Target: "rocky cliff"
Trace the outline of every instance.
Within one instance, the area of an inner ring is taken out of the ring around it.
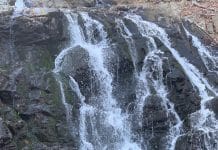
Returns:
[[[108,0],[98,1],[91,0],[76,1],[46,0],[42,1],[24,0],[25,7],[20,10],[16,8],[14,0],[7,1],[1,0],[0,41],[0,149],[7,150],[20,149],[24,150],[57,149],[69,150],[82,148],[81,143],[87,140],[97,149],[116,149],[120,146],[110,144],[123,140],[123,137],[132,137],[128,141],[132,147],[124,147],[124,150],[139,148],[159,150],[172,148],[177,150],[200,149],[217,149],[217,132],[213,118],[213,113],[217,118],[217,100],[216,90],[218,85],[217,68],[217,54],[218,46],[210,36],[217,37],[216,2],[210,2],[195,3],[183,1],[179,2],[145,1],[112,1]],[[117,114],[128,116],[121,127],[126,129],[113,129],[114,125],[104,127],[103,121],[112,109]],[[85,137],[82,133],[82,107],[88,105],[97,109],[95,115],[85,114],[85,124],[87,128]],[[197,127],[193,118],[202,118],[197,114],[202,112],[202,105],[210,109],[211,117]],[[194,45],[195,37],[199,38],[200,43],[210,50],[212,58],[204,58],[199,51],[200,48]],[[143,19],[156,24],[165,31],[170,40],[166,40],[161,29],[151,28],[153,24],[148,25],[139,18],[134,18],[130,14],[136,14]],[[82,40],[78,42],[79,36],[72,31],[76,22],[84,34]],[[101,47],[106,55],[103,59],[94,58]],[[57,62],[60,54],[68,48],[70,52],[60,58],[61,62]],[[116,102],[108,110],[106,108],[114,98]],[[200,19],[196,12],[205,12],[214,14],[200,15]],[[202,103],[205,95],[211,98],[206,100],[207,104]],[[138,105],[143,100],[142,113]],[[72,84],[71,76],[78,84]],[[141,146],[133,147],[135,142],[138,146],[142,139]],[[71,45],[72,41],[77,42],[77,45]],[[206,19],[204,26],[201,18]],[[90,51],[95,49],[93,57]],[[131,133],[126,131],[128,125]],[[185,15],[189,20],[183,20]],[[178,52],[180,57],[175,53],[174,49]],[[80,91],[75,90],[78,85]],[[105,44],[103,38],[108,40]],[[195,16],[190,17],[193,12]],[[80,13],[85,11],[85,15]],[[203,30],[197,26],[202,26]]]

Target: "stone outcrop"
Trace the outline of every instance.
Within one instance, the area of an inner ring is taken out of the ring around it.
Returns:
[[[0,22],[1,26],[0,51],[1,55],[0,72],[1,87],[0,90],[0,115],[2,118],[0,122],[0,142],[1,140],[0,149],[30,149],[30,147],[34,149],[53,149],[61,147],[67,149],[68,146],[73,147],[74,143],[71,139],[66,125],[66,121],[63,107],[60,103],[59,98],[60,93],[59,88],[52,73],[52,69],[54,66],[54,59],[60,48],[62,43],[66,41],[67,37],[64,25],[65,20],[62,13],[58,11],[53,11],[45,14],[24,16],[11,19],[9,15],[4,16]],[[47,145],[42,143],[51,143]]]

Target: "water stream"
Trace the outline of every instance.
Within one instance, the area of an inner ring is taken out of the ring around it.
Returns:
[[[142,35],[147,36],[156,37],[161,40],[164,44],[170,51],[179,64],[181,65],[184,71],[192,84],[198,91],[201,98],[201,109],[198,111],[192,114],[191,117],[192,125],[194,129],[203,131],[205,134],[212,133],[216,132],[218,126],[217,125],[217,121],[214,116],[213,112],[206,108],[206,103],[210,101],[212,99],[217,95],[216,91],[213,86],[208,83],[207,79],[203,77],[202,73],[192,64],[185,58],[181,57],[179,53],[172,47],[170,41],[166,32],[161,28],[155,24],[144,20],[139,16],[137,15],[128,15],[125,17],[135,23],[139,30]],[[180,120],[177,124],[181,124]],[[180,136],[179,135],[178,133],[176,137]],[[207,123],[210,122],[209,124]]]
[[[107,68],[107,64],[105,64],[105,49],[110,49],[110,47],[107,38],[107,34],[104,30],[104,26],[98,21],[91,18],[88,14],[89,13],[81,12],[77,14],[75,13],[71,13],[65,14],[69,22],[69,30],[71,37],[70,47],[62,50],[55,60],[55,67],[54,72],[59,73],[62,69],[62,63],[66,55],[76,46],[80,46],[88,52],[89,56],[90,67],[92,68],[100,82],[100,94],[95,95],[95,97],[90,104],[86,104],[82,95],[80,91],[77,83],[73,77],[70,77],[72,90],[76,92],[81,101],[80,116],[80,138],[82,142],[80,149],[121,149],[125,150],[128,149],[132,149],[136,150],[141,148],[136,143],[132,142],[131,137],[131,131],[129,127],[129,123],[127,122],[128,114],[123,113],[119,107],[116,100],[113,96],[112,92],[113,88],[112,84],[113,76],[108,72]],[[78,22],[78,16],[81,16],[84,22],[85,31],[83,31]],[[99,39],[94,39],[93,32],[97,30],[99,33]],[[91,126],[95,126],[91,132],[92,133],[87,133],[87,127]],[[86,120],[87,116],[92,119],[90,123]],[[83,32],[85,32],[87,36],[86,39]],[[92,140],[96,138],[96,136],[98,140]],[[66,104],[62,99],[64,105]]]

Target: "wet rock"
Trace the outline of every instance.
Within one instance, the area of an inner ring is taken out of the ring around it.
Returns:
[[[68,51],[67,53],[63,59],[62,65],[63,70],[62,70],[65,74],[69,75],[74,76],[77,74],[77,70],[79,73],[80,68],[82,70],[88,70],[89,68],[89,55],[87,50],[79,46],[75,46],[77,47],[68,48],[64,50]]]
[[[27,109],[23,112],[22,111],[21,115],[31,116],[32,115],[41,113],[47,116],[52,116],[52,114],[48,106],[44,104],[30,104],[32,105],[28,105]]]
[[[62,13],[54,12],[46,16],[42,17],[36,17],[32,18],[26,17],[20,17],[15,19],[13,24],[12,29],[14,32],[14,43],[17,45],[30,45],[48,42],[49,41],[56,41],[61,40],[62,32],[63,34],[62,16],[63,18]]]
[[[208,108],[214,112],[217,119],[218,119],[218,98],[217,97],[213,99],[209,101],[208,101],[206,105],[207,107]]]
[[[186,116],[194,112],[199,109],[200,109],[200,98],[193,87],[189,79],[186,75],[182,68],[169,51],[161,42],[156,39],[156,42],[158,42],[159,48],[164,52],[164,56],[168,57],[164,61],[163,65],[163,69],[165,84],[167,85],[169,93],[168,96],[171,102],[173,102],[177,113],[178,113],[181,119],[185,119]],[[186,100],[189,99],[188,101]]]
[[[143,109],[143,127],[141,132],[143,132],[143,136],[145,140],[149,142],[147,146],[151,149],[164,149],[165,145],[164,143],[165,137],[169,129],[174,123],[170,121],[174,119],[172,115],[166,111],[165,106],[164,108],[163,100],[159,97],[155,95],[152,95],[146,99],[145,105]]]
[[[11,6],[15,5],[16,0],[9,0],[8,4],[9,2],[9,6],[10,4]]]
[[[213,135],[210,133],[206,134],[206,133],[199,131],[197,132],[191,132],[185,135],[183,135],[177,140],[175,149],[178,150],[185,150],[202,149],[214,149],[214,150],[218,148],[217,137],[209,138]]]
[[[144,108],[143,116],[144,122],[144,130],[149,130],[155,132],[165,132],[169,128],[169,124],[167,122],[168,119],[167,114],[163,106],[162,99],[160,97],[156,96],[152,96],[148,98],[147,97],[146,102]]]
[[[0,20],[0,55],[5,58],[0,60],[0,83],[1,87],[0,116],[4,117],[5,123],[12,136],[9,136],[3,140],[4,147],[0,148],[9,150],[20,149],[24,148],[27,144],[29,150],[36,143],[40,143],[40,138],[43,137],[41,140],[44,145],[54,145],[55,142],[58,145],[72,145],[68,147],[74,147],[73,144],[72,138],[67,128],[64,109],[59,98],[60,91],[58,86],[55,81],[54,76],[51,72],[54,66],[54,62],[55,56],[66,42],[65,31],[66,20],[62,13],[55,10],[53,12],[49,12],[42,15],[43,16],[37,15],[32,16],[28,15],[15,18],[12,21],[9,15],[4,17]],[[61,123],[62,123],[57,132],[56,124]],[[47,146],[48,149],[53,146]],[[11,53],[13,50],[13,58]],[[13,141],[12,144],[8,141]],[[37,133],[41,133],[41,136]]]
[[[3,121],[2,117],[1,119],[0,117],[0,148],[4,147],[5,145],[9,144],[12,138],[12,135],[10,131],[7,127]]]
[[[89,97],[91,94],[91,88],[90,86],[92,81],[90,81],[95,79],[91,79],[91,75],[93,71],[91,70],[90,65],[89,54],[87,50],[86,49],[79,46],[75,46],[77,47],[70,48],[66,51],[68,51],[63,60],[62,64],[63,68],[62,72],[67,76],[71,76],[75,78],[81,88],[81,91],[83,91],[84,96]],[[97,86],[93,85],[95,87],[96,93],[98,90],[96,89],[100,89]],[[95,93],[94,90],[93,92]]]
[[[15,92],[9,91],[0,91],[0,100],[4,103],[8,105],[13,105],[14,102],[13,102],[15,98]]]

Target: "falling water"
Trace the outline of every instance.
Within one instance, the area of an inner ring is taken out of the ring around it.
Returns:
[[[212,112],[207,108],[206,109],[206,104],[213,98],[207,98],[208,96],[204,97],[200,97],[202,98],[201,105],[201,110],[198,112],[194,113],[191,117],[192,117],[194,121],[193,123],[195,128],[204,131],[205,135],[205,140],[204,142],[207,149],[217,149],[217,147],[210,143],[210,138],[214,139],[214,135],[213,133],[217,132],[218,128],[218,124],[214,113]],[[193,46],[197,48],[198,53],[202,60],[208,71],[216,74],[217,76],[218,74],[218,67],[217,69],[218,63],[218,57],[213,54],[212,53],[209,48],[205,47],[196,36],[192,35],[185,27],[184,29],[187,36],[187,37],[191,37],[192,42]],[[218,96],[217,88],[213,87],[212,86],[213,90],[211,90],[213,94],[213,96]],[[199,115],[201,116],[200,118],[196,120],[195,118],[199,117]]]
[[[140,148],[136,143],[132,142],[129,124],[126,119],[128,118],[128,114],[123,114],[116,101],[112,94],[113,87],[112,84],[113,78],[107,69],[107,64],[105,64],[105,57],[104,50],[110,48],[107,39],[107,33],[103,30],[104,26],[99,22],[89,17],[88,13],[78,13],[82,18],[84,22],[85,30],[88,38],[86,40],[82,29],[78,23],[78,14],[65,14],[69,22],[69,30],[70,34],[71,42],[69,47],[61,51],[55,60],[55,67],[54,72],[59,73],[63,69],[62,67],[63,59],[74,46],[79,46],[83,48],[89,53],[90,61],[90,65],[93,69],[100,82],[100,95],[96,95],[96,100],[91,101],[89,105],[85,103],[84,98],[81,93],[78,85],[74,79],[70,76],[70,84],[73,91],[76,89],[76,92],[81,101],[80,116],[80,138],[82,142],[81,149],[121,149],[125,150],[132,149],[136,150]],[[100,40],[96,40],[93,36],[94,29],[100,33]],[[87,132],[86,126],[95,126],[91,134]],[[91,125],[87,124],[87,117],[91,118]],[[97,142],[93,139],[98,138]],[[62,100],[64,105],[65,105],[64,101]],[[106,140],[102,140],[106,137]]]
[[[136,121],[140,129],[142,129],[143,123],[142,124],[143,116],[143,109],[146,98],[150,96],[151,95],[150,90],[148,86],[148,82],[146,78],[147,74],[146,70],[144,70],[144,66],[142,70],[142,71],[138,73],[136,69],[137,61],[137,56],[135,43],[132,36],[133,36],[132,34],[121,19],[116,19],[117,27],[120,31],[120,33],[128,44],[128,48],[130,51],[131,58],[133,62],[135,71],[136,81],[137,79],[136,94],[136,100],[137,108],[135,114],[136,117],[134,117],[135,123]],[[143,146],[144,140],[142,139],[144,139],[142,135],[139,135],[140,139],[139,139],[142,146]],[[144,147],[146,147],[145,145]]]
[[[58,73],[56,78],[59,84],[61,95],[61,99],[66,111],[65,114],[66,114],[66,118],[69,130],[71,135],[73,135],[73,131],[72,127],[73,129],[72,116],[72,105],[71,105],[67,103],[65,94],[64,87],[62,81],[59,79],[60,77]]]
[[[201,109],[198,111],[192,114],[191,119],[193,128],[197,130],[201,130],[205,132],[206,134],[210,132],[216,132],[218,125],[213,112],[206,108],[205,104],[209,101],[215,96],[217,96],[216,90],[214,90],[214,87],[209,84],[207,80],[203,77],[199,70],[193,65],[188,62],[188,60],[180,56],[178,52],[173,48],[172,48],[169,38],[168,40],[168,36],[164,30],[156,25],[156,24],[146,21],[143,20],[140,16],[134,15],[127,15],[126,18],[129,19],[136,24],[142,35],[147,36],[152,36],[159,38],[171,52],[172,54],[180,65],[182,66],[184,71],[190,80],[194,87],[198,89],[199,95],[201,98]],[[210,124],[207,123],[210,122]]]
[[[14,17],[16,17],[20,15],[25,8],[26,7],[24,1],[25,0],[16,0],[15,5],[13,16]]]
[[[137,113],[138,116],[142,116],[143,110],[144,105],[147,97],[151,95],[148,81],[150,81],[154,82],[152,84],[154,87],[156,91],[158,96],[163,100],[163,104],[168,113],[172,113],[175,117],[176,121],[176,126],[175,124],[172,128],[171,126],[170,132],[168,138],[169,143],[167,144],[170,145],[167,149],[171,148],[172,150],[174,146],[176,141],[176,140],[180,134],[180,129],[182,125],[182,122],[178,115],[174,109],[174,106],[167,97],[167,90],[163,83],[163,79],[162,58],[158,55],[161,55],[162,52],[159,50],[157,48],[153,38],[148,34],[145,32],[141,32],[142,36],[143,36],[149,39],[149,52],[145,58],[144,60],[144,64],[142,70],[137,77],[138,80],[137,85],[137,90],[136,95],[138,107],[137,110],[140,113]],[[126,40],[128,44],[130,49],[135,49],[135,47],[133,43],[132,36],[131,32],[130,32],[122,21],[117,21],[120,27],[120,29],[123,33],[122,35]],[[158,75],[157,79],[152,78],[152,73],[156,70]],[[142,117],[139,117],[139,126],[143,127],[142,126]],[[132,54],[133,58],[136,54]],[[168,109],[167,105],[168,106],[169,104],[170,108]],[[136,50],[132,51],[130,52],[135,52]],[[151,67],[152,69],[154,71],[151,71]],[[128,16],[125,18],[129,18]],[[134,57],[133,62],[135,59]],[[148,63],[151,62],[153,63]]]
[[[131,58],[133,62],[134,66],[134,69],[138,68],[137,67],[137,56],[138,58],[135,45],[134,41],[132,37],[133,36],[131,32],[129,30],[125,25],[123,21],[119,19],[116,19],[115,21],[117,24],[118,29],[119,27],[120,33],[126,41],[128,45],[128,47],[130,51]]]
[[[80,119],[79,117],[80,123],[80,132],[81,144],[80,148],[83,150],[94,150],[94,148],[92,144],[91,143],[87,141],[87,136],[86,138],[88,131],[87,133],[86,122],[86,115],[89,116],[94,117],[93,115],[95,110],[94,109],[93,107],[85,103],[85,98],[82,94],[81,92],[78,84],[73,77],[70,76],[70,86],[72,90],[76,93],[81,102],[80,113]]]
[[[12,58],[11,60],[12,62],[15,57],[15,53],[14,55],[15,51],[14,40],[14,36],[13,29],[12,29],[14,24],[15,18],[20,16],[25,7],[25,4],[23,0],[16,0],[14,8],[14,11],[11,17],[10,22],[10,40],[11,44],[10,42],[11,50],[11,58]]]
[[[164,85],[163,78],[163,67],[162,69],[163,63],[163,58],[160,56],[164,53],[159,50],[158,50],[153,38],[150,37],[150,42],[152,46],[150,46],[149,51],[149,52],[145,58],[144,62],[143,71],[146,71],[148,80],[152,81],[152,84],[158,96],[162,99],[162,103],[165,109],[165,111],[166,109],[169,117],[172,113],[175,118],[175,126],[173,122],[172,121],[173,126],[170,129],[169,134],[167,137],[166,149],[174,150],[172,149],[174,149],[177,138],[179,137],[182,132],[182,130],[181,128],[183,123],[174,108],[174,104],[167,98],[168,92],[166,86]],[[155,78],[154,79],[154,75],[151,75],[155,72],[157,74]],[[151,67],[152,69],[152,71],[148,71],[150,70]]]
[[[185,32],[187,36],[187,37],[191,37],[193,46],[196,47],[199,54],[205,65],[210,72],[215,72],[218,76],[218,57],[213,55],[209,49],[210,48],[205,47],[197,37],[192,34],[186,29],[184,27],[185,31]]]
[[[61,77],[60,73],[62,70],[62,63],[64,58],[68,53],[71,50],[72,46],[72,41],[68,47],[62,50],[58,56],[56,57],[55,62],[55,69],[54,67],[53,71],[55,74],[56,79],[59,84],[61,95],[61,100],[65,108],[66,119],[67,121],[68,127],[70,131],[71,136],[73,133],[73,128],[72,130],[73,125],[72,120],[72,105],[68,104],[66,100],[65,93],[62,80],[61,81]],[[69,19],[67,20],[72,19],[72,20],[69,21],[73,21],[73,20],[71,16],[68,14],[66,14],[66,17]],[[72,38],[72,34],[74,34],[70,32],[70,39],[73,39]],[[72,26],[69,26],[68,29],[70,31]],[[71,40],[69,40],[71,41],[73,40]]]

